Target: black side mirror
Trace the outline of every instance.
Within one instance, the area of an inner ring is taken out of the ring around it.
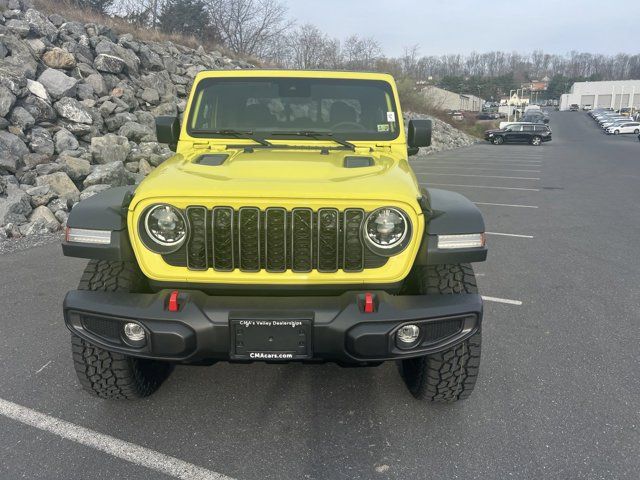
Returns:
[[[431,146],[432,124],[431,120],[418,120],[414,119],[409,121],[407,142],[408,146],[408,154],[411,155],[418,153],[420,147]]]
[[[172,151],[175,151],[179,139],[180,131],[180,123],[178,117],[168,116],[161,116],[156,118],[156,131],[157,141],[160,143],[166,143]]]

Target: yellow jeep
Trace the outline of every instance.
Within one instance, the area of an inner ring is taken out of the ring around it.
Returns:
[[[431,142],[431,121],[410,120],[406,130],[394,79],[387,74],[326,71],[237,70],[201,72],[195,79],[183,118],[157,118],[157,138],[176,152],[138,186],[113,188],[78,203],[70,214],[63,249],[65,255],[91,259],[77,289],[66,294],[63,318],[72,335],[73,357],[79,380],[88,391],[105,398],[133,398],[151,395],[169,374],[174,364],[211,364],[217,362],[334,362],[347,366],[373,366],[395,359],[408,388],[417,399],[452,402],[467,397],[474,387],[480,360],[482,305],[470,263],[486,260],[483,219],[476,206],[459,194],[419,186],[407,158]]]

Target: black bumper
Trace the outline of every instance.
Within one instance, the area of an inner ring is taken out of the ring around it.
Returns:
[[[368,363],[419,356],[443,350],[469,337],[479,329],[482,318],[482,298],[476,294],[404,296],[373,291],[375,311],[369,314],[364,311],[364,292],[347,292],[339,296],[295,297],[272,297],[209,296],[199,291],[180,291],[179,311],[168,311],[169,290],[151,294],[81,291],[68,292],[64,302],[64,316],[67,327],[75,334],[105,349],[138,357],[159,359],[183,363],[210,363],[218,360],[239,361],[265,360],[265,356],[253,357],[239,346],[237,325],[249,320],[266,321],[299,321],[303,326],[299,350],[289,361],[331,361],[348,364]],[[411,349],[400,349],[396,342],[395,333],[403,324],[419,324],[422,336]],[[141,347],[132,345],[123,338],[122,329],[126,322],[134,322],[143,326],[148,338]]]

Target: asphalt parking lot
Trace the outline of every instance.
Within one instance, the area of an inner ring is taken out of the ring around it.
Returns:
[[[75,287],[86,262],[62,257],[59,246],[53,243],[0,256],[1,328],[0,347],[0,478],[101,479],[197,478],[247,480],[270,479],[637,479],[640,468],[640,321],[640,256],[637,249],[640,230],[640,144],[635,136],[605,136],[583,112],[552,113],[553,142],[540,146],[483,144],[412,160],[418,179],[434,187],[459,191],[478,204],[485,216],[490,252],[487,263],[475,265],[481,292],[486,297],[481,375],[472,398],[454,405],[424,405],[413,399],[404,387],[392,363],[377,368],[345,369],[332,365],[216,365],[212,367],[179,367],[155,395],[143,401],[123,403],[97,400],[82,391],[72,369],[68,334],[61,320],[61,301],[66,291]]]

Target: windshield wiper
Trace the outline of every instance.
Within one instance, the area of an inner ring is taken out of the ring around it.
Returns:
[[[262,138],[255,136],[253,131],[242,131],[230,129],[222,129],[220,130],[194,130],[193,133],[202,134],[208,134],[225,135],[232,136],[236,138],[246,139],[250,139],[259,144],[271,148],[272,144],[266,140]]]
[[[330,132],[303,130],[301,131],[285,131],[271,132],[269,136],[299,136],[311,138],[319,140],[331,140],[343,146],[355,151],[356,146],[353,144],[345,140],[335,136]]]

